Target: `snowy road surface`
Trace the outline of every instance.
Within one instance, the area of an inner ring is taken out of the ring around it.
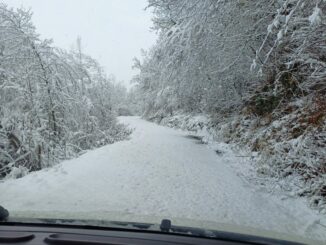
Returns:
[[[6,180],[0,184],[0,204],[9,209],[13,216],[44,216],[64,218],[68,217],[120,219],[134,219],[131,217],[161,217],[199,220],[242,225],[288,233],[292,233],[326,240],[326,229],[318,223],[321,215],[307,207],[303,201],[290,199],[282,200],[278,197],[258,190],[240,178],[224,159],[239,159],[231,154],[220,156],[206,146],[186,137],[187,133],[157,125],[143,120],[137,117],[122,117],[121,120],[135,129],[130,140],[116,143],[89,152],[76,159],[66,161],[52,168],[29,174],[23,178],[14,180]]]

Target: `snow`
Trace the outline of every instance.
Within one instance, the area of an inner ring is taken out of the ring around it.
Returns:
[[[277,194],[267,193],[261,188],[254,186],[242,178],[232,166],[235,162],[239,161],[239,156],[228,149],[224,144],[220,144],[223,154],[218,154],[209,146],[187,137],[188,133],[183,131],[169,128],[145,121],[137,117],[120,117],[120,120],[135,129],[129,140],[119,142],[90,151],[75,159],[63,162],[57,166],[32,173],[20,179],[10,179],[0,183],[0,204],[9,209],[12,216],[21,217],[31,216],[36,217],[45,216],[53,218],[77,218],[141,221],[141,217],[146,217],[146,221],[157,222],[156,216],[184,220],[200,220],[204,221],[238,225],[274,231],[300,235],[316,239],[326,240],[325,219],[315,211],[310,209],[302,199],[284,198]]]
[[[283,37],[283,30],[280,30],[277,35],[277,39],[280,43]]]
[[[317,25],[319,25],[321,22],[321,18],[322,12],[320,8],[319,9],[317,5],[314,9],[314,11],[308,18],[310,22],[310,23],[312,26]]]

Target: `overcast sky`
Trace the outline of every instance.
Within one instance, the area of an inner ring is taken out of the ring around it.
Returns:
[[[69,49],[74,45],[78,36],[82,38],[82,45],[84,52],[97,59],[105,69],[108,74],[112,73],[116,76],[118,80],[123,80],[127,85],[135,71],[131,69],[133,57],[139,57],[141,48],[147,49],[154,44],[156,37],[155,33],[150,31],[151,23],[151,15],[150,11],[143,11],[146,6],[147,0],[0,0],[15,8],[23,6],[27,8],[31,8],[33,12],[33,22],[42,38],[53,39],[55,45],[62,48]]]

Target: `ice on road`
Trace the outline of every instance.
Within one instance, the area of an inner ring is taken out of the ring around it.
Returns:
[[[290,199],[282,200],[277,196],[260,191],[241,179],[227,163],[224,158],[238,160],[234,155],[217,155],[213,150],[206,146],[186,137],[187,133],[158,125],[143,120],[137,117],[122,117],[121,121],[135,129],[129,140],[119,142],[90,151],[76,159],[65,161],[54,167],[30,174],[20,179],[11,179],[0,183],[0,204],[9,209],[12,215],[22,216],[46,214],[50,217],[60,217],[64,213],[68,217],[78,214],[81,218],[123,219],[137,217],[161,217],[187,219],[241,225],[288,233],[292,233],[322,239],[326,238],[325,228],[318,224],[320,215],[306,206],[302,200]]]

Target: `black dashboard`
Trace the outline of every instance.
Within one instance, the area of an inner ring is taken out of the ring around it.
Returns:
[[[56,245],[65,244],[69,245],[86,244],[94,245],[103,244],[125,245],[130,244],[136,245],[141,244],[148,245],[146,244],[164,245],[168,244],[191,245],[197,244],[208,245],[212,244],[221,245],[259,244],[274,245],[278,244],[291,245],[300,244],[298,243],[259,237],[242,235],[230,233],[220,233],[220,235],[209,238],[209,237],[194,236],[187,234],[180,234],[168,232],[161,232],[143,229],[135,230],[131,229],[109,228],[101,228],[89,226],[44,224],[25,224],[11,222],[5,223],[0,223],[0,244],[51,244]]]

